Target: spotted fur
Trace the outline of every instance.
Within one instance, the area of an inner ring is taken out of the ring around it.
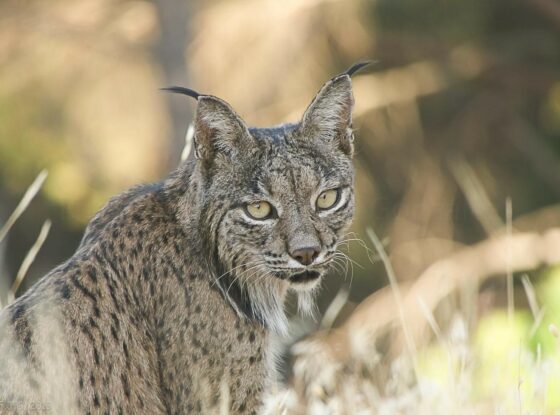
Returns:
[[[273,373],[268,346],[270,332],[285,333],[287,323],[282,303],[290,290],[298,295],[301,312],[312,312],[313,295],[333,258],[338,243],[351,221],[354,209],[351,116],[353,101],[349,74],[344,74],[330,80],[317,95],[299,123],[264,129],[249,128],[227,103],[213,96],[199,96],[194,140],[198,159],[183,165],[160,183],[136,187],[111,200],[92,220],[75,255],[46,276],[0,315],[0,413],[30,413],[37,408],[56,413],[207,413],[218,406],[224,385],[229,390],[231,414],[257,413],[261,395]],[[253,220],[243,208],[247,203],[266,200],[274,207],[275,215],[267,220]],[[318,211],[314,204],[321,191],[340,188],[340,199],[331,211]],[[302,265],[290,254],[293,250],[315,244],[321,249],[312,265]]]

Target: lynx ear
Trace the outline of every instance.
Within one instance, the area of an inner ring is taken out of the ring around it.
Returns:
[[[254,143],[245,123],[226,102],[214,96],[200,95],[198,98],[198,103],[195,120],[195,153],[196,157],[204,161],[210,161],[219,153],[232,157],[253,147]]]
[[[198,101],[195,120],[194,148],[196,158],[209,163],[218,153],[231,157],[241,152],[245,152],[254,147],[255,143],[248,130],[247,126],[228,103],[214,96],[202,94],[188,88],[174,86],[160,89],[170,92],[188,96]]]
[[[373,63],[373,61],[363,61],[355,64],[341,74],[328,81],[321,89],[305,112],[302,122],[303,134],[308,137],[312,136],[335,143],[346,154],[351,155],[353,151],[352,112],[354,101],[352,91],[351,76],[360,70]]]
[[[301,123],[303,134],[308,137],[314,137],[331,142],[336,143],[344,153],[351,155],[353,150],[352,145],[353,137],[351,128],[352,124],[352,111],[354,102],[350,77],[348,74],[343,74],[330,80],[323,86],[305,112]]]

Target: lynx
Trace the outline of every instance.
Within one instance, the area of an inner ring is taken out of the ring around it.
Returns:
[[[196,160],[186,162],[159,183],[136,187],[114,198],[92,219],[75,254],[40,280],[20,298],[0,313],[0,413],[147,413],[211,413],[227,390],[230,414],[257,414],[264,390],[274,382],[275,361],[269,345],[271,334],[285,335],[288,323],[283,303],[288,292],[296,293],[299,309],[306,314],[314,308],[314,296],[327,269],[335,258],[338,244],[352,220],[354,207],[352,155],[353,151],[351,75],[365,64],[358,64],[324,84],[298,123],[268,128],[249,128],[227,103],[215,96],[199,94],[187,88],[174,87],[170,90],[197,98],[194,144]]]

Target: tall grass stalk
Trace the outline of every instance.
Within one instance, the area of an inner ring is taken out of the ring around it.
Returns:
[[[414,370],[417,379],[418,377],[417,354],[416,347],[405,318],[402,295],[391,263],[381,241],[373,230],[369,227],[365,230],[374,245],[385,267],[391,288],[398,311],[399,315],[399,319],[404,333],[406,345]]]
[[[11,228],[27,208],[30,203],[39,191],[47,177],[48,173],[45,169],[39,173],[39,174],[28,188],[16,208],[10,216],[5,224],[0,229],[0,243],[1,243]]]
[[[40,231],[38,236],[35,242],[27,253],[17,273],[8,296],[8,304],[14,301],[17,293],[18,289],[23,281],[31,265],[34,261],[37,255],[45,241],[49,233],[51,226],[51,220],[46,220],[43,224]]]
[[[513,319],[514,307],[514,287],[513,282],[512,259],[511,239],[513,231],[512,226],[512,201],[509,196],[506,200],[506,224],[507,246],[506,268],[507,272],[506,287],[507,285],[507,302],[508,318],[511,325]]]
[[[42,187],[48,175],[47,170],[42,170],[28,188],[19,203],[6,222],[0,229],[0,244],[2,242],[16,222],[24,212]],[[51,223],[48,219],[43,225],[37,239],[24,259],[19,269],[11,288],[7,294],[9,304],[15,299],[15,295],[28,270],[45,240],[50,229]],[[0,310],[4,306],[0,297]]]

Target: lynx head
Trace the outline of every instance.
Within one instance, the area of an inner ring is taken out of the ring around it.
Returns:
[[[323,276],[336,257],[337,246],[351,222],[354,210],[354,175],[352,161],[353,146],[352,119],[353,97],[349,70],[326,83],[313,100],[298,123],[269,128],[249,128],[227,103],[216,97],[199,95],[195,126],[196,169],[201,187],[201,221],[216,271],[216,283],[238,313],[257,319],[278,332],[285,331],[286,317],[282,306],[288,289],[297,293],[300,311],[310,313],[314,307],[313,294],[317,289]]]

